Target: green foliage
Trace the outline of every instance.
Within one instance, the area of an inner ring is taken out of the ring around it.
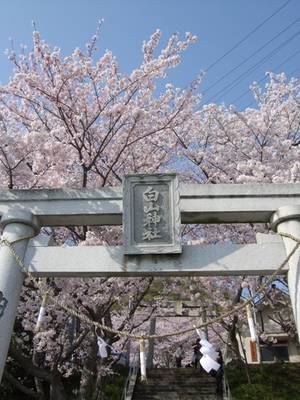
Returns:
[[[103,391],[103,399],[108,400],[120,400],[121,395],[123,391],[128,372],[128,369],[124,368],[125,369],[120,369],[117,374],[114,375],[109,378],[106,378],[105,381]]]
[[[262,384],[241,384],[235,389],[233,394],[232,395],[233,399],[236,400],[240,399],[247,400],[273,400],[274,398],[272,394],[273,393],[268,392],[266,387]]]
[[[253,365],[249,366],[249,371],[251,378],[251,385],[247,381],[245,370],[238,363],[234,362],[227,365],[225,371],[230,388],[233,400],[300,400],[300,364],[296,363],[274,363],[261,365]]]

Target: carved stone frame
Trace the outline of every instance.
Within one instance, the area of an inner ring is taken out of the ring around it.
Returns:
[[[181,222],[181,217],[179,204],[180,200],[179,187],[178,179],[176,174],[154,174],[150,175],[142,174],[137,174],[133,175],[126,175],[123,180],[123,222],[124,244],[124,254],[168,254],[181,253],[182,250],[180,234]],[[134,186],[141,183],[148,185],[161,183],[168,184],[169,192],[169,207],[171,243],[146,243],[144,244],[136,243],[133,237],[134,235],[134,215],[133,208],[134,206],[133,191]]]

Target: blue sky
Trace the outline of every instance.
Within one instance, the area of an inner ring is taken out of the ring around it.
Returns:
[[[276,72],[286,72],[288,76],[300,76],[300,0],[291,0],[272,18],[251,35],[233,51],[214,65],[217,60],[279,8],[285,4],[288,0],[97,0],[2,0],[0,10],[0,82],[4,84],[9,79],[12,69],[4,54],[4,50],[10,46],[9,37],[13,38],[16,50],[21,43],[31,46],[32,19],[43,36],[51,45],[60,47],[64,55],[69,54],[76,46],[83,48],[95,30],[98,19],[104,18],[99,45],[99,54],[108,47],[117,56],[121,70],[128,73],[141,62],[141,47],[143,40],[148,38],[155,29],[160,28],[163,34],[163,42],[167,41],[169,35],[174,32],[184,33],[189,31],[198,36],[200,40],[185,54],[183,63],[169,74],[168,80],[183,88],[202,71],[213,65],[207,72],[202,86],[205,93],[203,102],[214,101],[218,103],[236,104],[240,109],[252,103],[252,96],[247,90],[254,80],[258,81],[264,78],[265,71],[275,70],[278,65],[283,64]],[[261,46],[265,46],[260,52],[252,56]],[[242,66],[236,67],[246,59],[250,58]],[[216,84],[214,83],[228,73],[226,77]],[[262,65],[258,64],[265,56],[265,61]],[[236,68],[234,72],[229,73],[232,68]],[[253,69],[256,63],[258,68]]]

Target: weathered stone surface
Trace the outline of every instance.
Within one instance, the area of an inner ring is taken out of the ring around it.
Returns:
[[[210,185],[179,185],[181,218],[182,223],[230,223],[269,222],[272,215],[278,208],[287,205],[300,205],[300,184],[266,184],[260,185],[226,184]],[[0,191],[0,216],[12,208],[26,209],[38,217],[41,226],[104,225],[122,225],[122,187],[107,187],[99,189],[53,189],[31,190],[10,190]]]
[[[124,250],[125,254],[158,254],[181,253],[180,233],[181,223],[179,205],[179,201],[178,180],[176,174],[157,174],[153,175],[126,175],[123,182],[123,221],[124,243]]]
[[[29,247],[26,252],[25,263],[33,275],[37,277],[48,276],[73,277],[130,276],[202,276],[235,275],[270,275],[275,271],[286,256],[284,247],[281,240],[280,242],[242,245],[229,243],[213,245],[195,245],[183,246],[183,254],[142,255],[132,256],[124,255],[123,247],[119,246],[110,247],[106,246],[50,247]],[[282,270],[286,273],[287,267]]]

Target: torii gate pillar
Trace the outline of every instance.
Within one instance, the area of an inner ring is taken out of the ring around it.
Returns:
[[[24,278],[24,275],[17,264],[15,259],[7,245],[0,247],[0,287],[5,303],[3,312],[0,319],[0,382],[4,368],[13,329],[17,307]],[[18,241],[12,246],[22,261],[23,260],[30,238],[39,232],[39,227],[37,219],[32,213],[21,210],[14,210],[3,215],[1,219],[1,225],[3,229],[3,233],[2,238],[11,242]]]
[[[274,231],[291,234],[297,238],[300,238],[300,206],[285,206],[278,209],[271,217],[271,226]],[[298,248],[294,255],[290,259],[289,263],[288,280],[289,293],[290,295],[293,311],[295,321],[298,334],[298,339],[300,342],[300,248]],[[288,255],[296,245],[295,241],[287,237],[283,237],[283,241],[286,249]]]

